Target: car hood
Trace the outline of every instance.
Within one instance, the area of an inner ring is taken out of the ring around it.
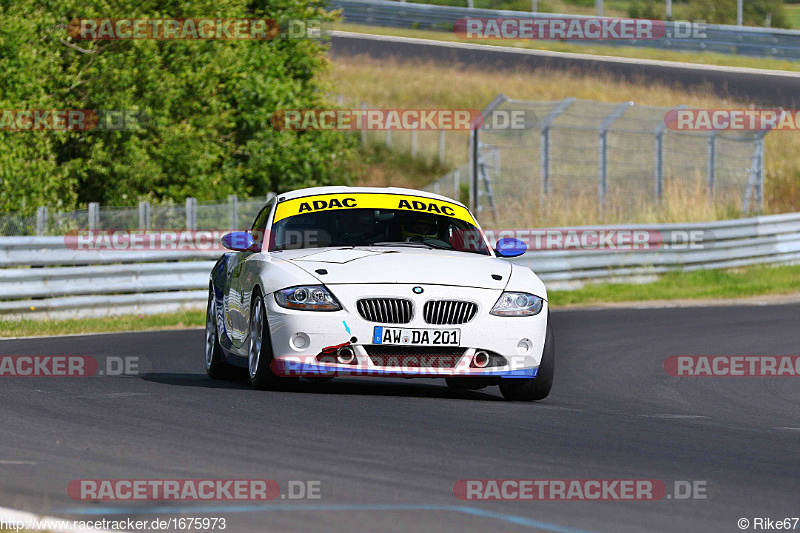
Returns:
[[[508,282],[512,267],[510,263],[501,259],[469,253],[451,251],[397,247],[331,248],[316,250],[288,250],[280,253],[280,259],[288,261],[316,277],[326,284],[364,284],[368,283],[429,284],[483,288],[502,290]],[[318,270],[323,270],[328,273],[320,274]]]

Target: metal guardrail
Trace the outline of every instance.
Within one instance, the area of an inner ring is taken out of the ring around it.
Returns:
[[[0,237],[0,268],[0,295],[0,315],[21,315],[55,318],[133,313],[167,312],[186,307],[205,306],[209,273],[219,252],[149,252],[79,251],[69,249],[61,237]],[[573,288],[591,281],[623,281],[652,279],[658,274],[670,271],[740,267],[745,265],[800,263],[800,212],[719,222],[688,224],[656,224],[571,228],[603,230],[646,230],[667,237],[666,246],[644,251],[582,250],[543,250],[529,252],[512,261],[532,268],[553,289]],[[703,232],[703,245],[698,248],[677,246],[688,232]]]
[[[630,46],[682,51],[710,51],[719,53],[800,60],[800,31],[726,25],[705,25],[704,30],[705,37],[675,37],[685,33],[685,23],[665,21],[665,37],[661,39],[639,39],[606,41],[602,43],[614,46]],[[585,18],[585,16],[484,9],[411,3],[385,0],[330,0],[329,5],[332,9],[341,9],[344,22],[370,25],[442,31],[452,31],[454,21],[467,17],[482,18],[514,18],[541,19],[557,17],[562,19],[575,18]],[[595,44],[599,41],[577,41],[570,41]]]
[[[760,264],[788,264],[800,262],[800,212],[709,223],[608,226],[602,226],[606,230],[646,230],[681,239],[690,232],[703,232],[703,242],[695,246],[685,246],[680,242],[666,240],[661,247],[651,250],[629,251],[562,250],[542,250],[524,254],[516,262],[532,268],[550,288],[567,289],[579,287],[589,281],[654,279],[657,275],[672,271],[687,271],[728,268]]]
[[[64,237],[0,237],[0,284],[0,315],[27,315],[39,317],[58,318],[165,312],[175,311],[181,308],[202,306],[206,300],[209,275],[215,259],[221,255],[219,251],[182,250],[164,251],[98,251],[78,250],[68,247]]]

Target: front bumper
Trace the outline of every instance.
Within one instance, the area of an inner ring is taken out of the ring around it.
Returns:
[[[300,311],[279,307],[270,293],[266,300],[274,359],[272,365],[273,372],[282,376],[335,376],[443,377],[460,376],[511,378],[534,378],[541,360],[547,323],[547,305],[538,315],[527,317],[499,317],[488,314],[503,291],[488,289],[425,285],[423,294],[413,294],[411,284],[355,284],[327,286],[343,306],[342,310],[331,312]],[[378,365],[370,354],[373,350],[373,334],[375,326],[398,327],[405,329],[460,329],[460,344],[452,349],[456,362],[444,366],[427,364],[415,356],[428,353],[427,347],[408,346],[408,355],[386,361],[390,366]],[[364,320],[355,309],[357,299],[376,297],[406,298],[413,301],[415,311],[412,320],[406,324],[381,324]],[[423,320],[422,311],[425,301],[438,299],[462,300],[477,303],[478,311],[469,323],[454,325],[431,325]],[[319,357],[325,350],[348,343],[355,353],[354,365],[320,361]],[[504,357],[507,364],[476,369],[471,363],[476,350],[485,350]]]

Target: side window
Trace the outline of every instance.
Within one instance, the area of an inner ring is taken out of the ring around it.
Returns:
[[[266,221],[270,211],[271,205],[268,205],[261,210],[254,221],[250,231],[264,230],[266,225]]]
[[[258,214],[254,221],[250,231],[255,241],[260,244],[262,244],[268,218],[275,203],[274,199],[269,201],[265,207]]]

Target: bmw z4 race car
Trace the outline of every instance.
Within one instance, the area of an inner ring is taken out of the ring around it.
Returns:
[[[401,188],[319,187],[277,195],[261,210],[249,231],[231,232],[222,238],[223,245],[230,250],[217,261],[210,276],[206,326],[205,367],[212,379],[228,376],[232,366],[247,368],[250,383],[257,389],[284,389],[301,377],[324,380],[339,376],[365,376],[445,378],[448,387],[474,390],[497,384],[505,399],[526,401],[544,399],[551,390],[554,367],[554,347],[545,285],[530,269],[501,259],[523,254],[526,244],[515,239],[500,239],[493,250],[470,211],[461,203],[439,195]]]

